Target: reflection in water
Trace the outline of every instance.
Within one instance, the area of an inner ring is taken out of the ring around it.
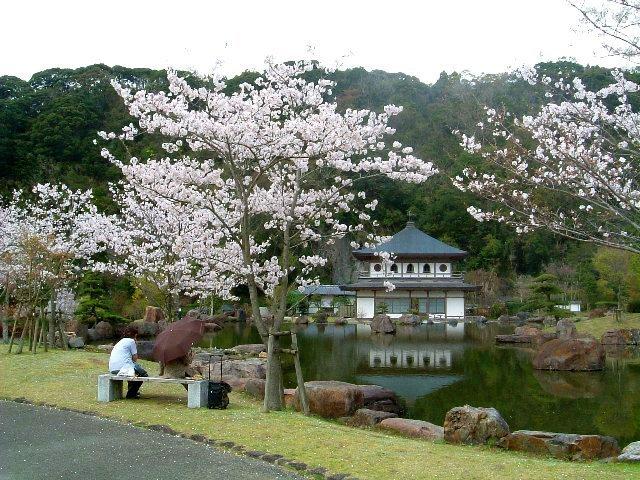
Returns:
[[[296,326],[305,380],[339,380],[355,383],[380,385],[393,390],[407,402],[409,416],[442,425],[447,410],[460,405],[491,406],[497,408],[508,422],[512,430],[525,429],[612,435],[623,445],[640,438],[640,352],[637,348],[607,351],[607,369],[603,372],[535,372],[531,366],[532,351],[525,348],[495,347],[494,340],[495,334],[510,333],[513,328],[497,324],[478,325],[459,322],[455,325],[442,323],[398,327],[396,335],[372,334],[368,325],[320,325]],[[238,344],[261,342],[254,327],[237,323],[226,325],[222,331],[203,340],[202,346],[230,347]],[[293,365],[287,365],[284,382],[289,386],[296,386]]]

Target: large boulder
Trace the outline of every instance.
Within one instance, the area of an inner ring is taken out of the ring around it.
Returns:
[[[444,424],[444,439],[450,443],[481,444],[490,443],[494,443],[503,437],[509,434],[509,427],[507,423],[496,409],[492,408],[473,407],[468,405],[461,407],[456,407],[448,411],[445,417]]]
[[[266,382],[264,379],[256,378],[251,378],[246,381],[244,387],[244,391],[249,394],[259,399],[264,399]]]
[[[266,379],[266,360],[258,358],[249,358],[247,359],[236,359],[238,360],[225,359],[222,363],[222,376],[242,378],[253,378]],[[220,377],[220,362],[219,358],[215,357],[211,360],[211,368],[209,367],[210,359],[210,355],[205,353],[195,355],[192,361],[191,366],[206,378],[208,378],[210,368],[212,373],[212,379],[217,381]]]
[[[636,345],[640,344],[640,329],[619,329],[615,330],[608,330],[602,335],[601,342],[604,345]]]
[[[557,337],[555,333],[546,333],[534,326],[528,325],[515,327],[514,334],[506,335],[497,335],[495,339],[497,343],[519,343],[534,344],[532,345],[537,346]]]
[[[75,334],[76,337],[80,337],[84,339],[88,339],[88,326],[76,319],[73,319],[66,322],[65,327],[65,331],[71,333]]]
[[[70,336],[68,339],[68,346],[71,348],[75,349],[79,349],[84,348],[85,344],[85,343],[82,337],[74,336]]]
[[[397,433],[407,436],[431,440],[440,440],[444,438],[444,431],[443,427],[424,421],[400,418],[389,418],[381,421],[379,425],[383,428],[395,431]]]
[[[371,331],[374,333],[378,333],[393,334],[396,330],[395,326],[388,315],[383,314],[379,314],[374,316],[371,322]]]
[[[421,320],[419,316],[417,315],[405,313],[406,314],[401,315],[396,321],[397,324],[404,325],[417,325],[421,324]]]
[[[345,325],[348,323],[347,319],[341,316],[339,316],[335,318],[334,323],[336,325]]]
[[[136,348],[138,353],[138,357],[141,359],[151,361],[155,361],[152,354],[155,343],[156,342],[149,340],[136,341]]]
[[[546,342],[541,346],[533,360],[533,368],[541,370],[587,371],[603,370],[605,361],[605,352],[603,346],[594,338],[590,336],[582,336],[566,339],[557,339]]]
[[[309,317],[305,315],[303,315],[294,318],[293,323],[297,325],[307,325],[309,322]]]
[[[140,337],[151,337],[157,335],[160,331],[160,326],[156,323],[146,322],[142,320],[135,320],[128,325],[137,332]]]
[[[520,430],[509,434],[500,440],[500,446],[507,449],[551,456],[557,458],[569,460],[591,460],[615,457],[620,454],[620,449],[615,439],[607,436],[593,435],[585,435],[558,433],[535,431]]]
[[[398,399],[394,391],[377,385],[356,385],[358,389],[362,392],[363,398],[363,406],[368,409],[393,413],[400,415],[402,414],[404,410],[403,406],[399,403]]]
[[[507,324],[516,323],[520,322],[519,318],[516,316],[512,316],[505,314],[498,316],[498,320],[500,323]]]
[[[152,323],[157,323],[160,321],[165,320],[164,312],[160,308],[152,306],[147,306],[145,310],[144,321]]]
[[[357,385],[338,381],[312,381],[310,382],[305,382],[305,389],[307,394],[310,411],[323,417],[330,418],[338,418],[352,415],[363,405],[364,395]],[[299,406],[299,394],[296,388],[295,400],[295,404]]]
[[[562,319],[557,322],[555,329],[558,339],[569,339],[575,337],[577,333],[575,324],[572,320],[566,319]]]
[[[247,355],[258,356],[262,352],[266,351],[265,345],[260,343],[261,344],[243,344],[235,346],[232,350],[233,350],[240,354]]]
[[[348,426],[361,427],[373,426],[381,422],[386,419],[398,417],[395,413],[374,410],[363,408],[357,410],[353,416],[346,423]]]
[[[96,324],[94,328],[98,339],[109,339],[113,337],[114,333],[114,329],[110,323],[105,321],[101,321]]]
[[[624,448],[618,458],[619,461],[630,462],[640,462],[640,440],[635,442],[631,443]]]

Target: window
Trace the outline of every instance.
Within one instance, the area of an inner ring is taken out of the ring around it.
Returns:
[[[431,273],[431,268],[430,264],[426,263],[428,264],[424,264],[423,269],[423,273]]]
[[[397,263],[396,265],[395,263],[391,265],[390,270],[391,272],[396,273],[398,272],[398,268]]]
[[[418,307],[419,313],[440,314],[445,314],[445,298],[420,298],[419,300]]]
[[[374,267],[373,268],[375,272],[379,272],[383,269],[382,268],[381,264],[374,264]]]
[[[440,272],[447,272],[448,270],[448,264],[440,264],[439,268]]]
[[[407,273],[414,273],[414,265],[410,263],[410,264],[407,265],[406,270]]]
[[[387,313],[394,314],[400,314],[409,312],[410,308],[410,298],[377,298],[376,301],[376,311],[379,311],[379,304],[385,304],[386,306]]]

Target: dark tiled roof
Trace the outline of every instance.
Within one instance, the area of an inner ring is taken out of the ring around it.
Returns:
[[[458,258],[466,256],[467,252],[448,245],[428,235],[417,228],[413,222],[408,222],[406,227],[402,230],[394,235],[390,240],[375,247],[358,249],[353,252],[356,257],[363,257],[370,256],[379,252],[390,252],[399,256],[420,256],[451,257]]]
[[[388,279],[378,278],[376,279],[361,279],[354,283],[347,285],[341,287],[345,290],[357,290],[361,289],[368,290],[378,290],[387,289],[384,285],[384,281],[389,281],[395,286],[395,290],[422,290],[426,289],[433,290],[455,290],[472,291],[481,288],[479,286],[468,284],[460,279],[394,279]]]

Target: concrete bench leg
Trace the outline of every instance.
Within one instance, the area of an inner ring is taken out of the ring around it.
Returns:
[[[208,391],[208,381],[205,380],[191,383],[188,386],[188,408],[203,408],[207,407]]]
[[[112,380],[110,375],[106,374],[104,375],[100,375],[98,379],[98,401],[103,402],[109,402],[123,398],[123,381],[117,380]]]

